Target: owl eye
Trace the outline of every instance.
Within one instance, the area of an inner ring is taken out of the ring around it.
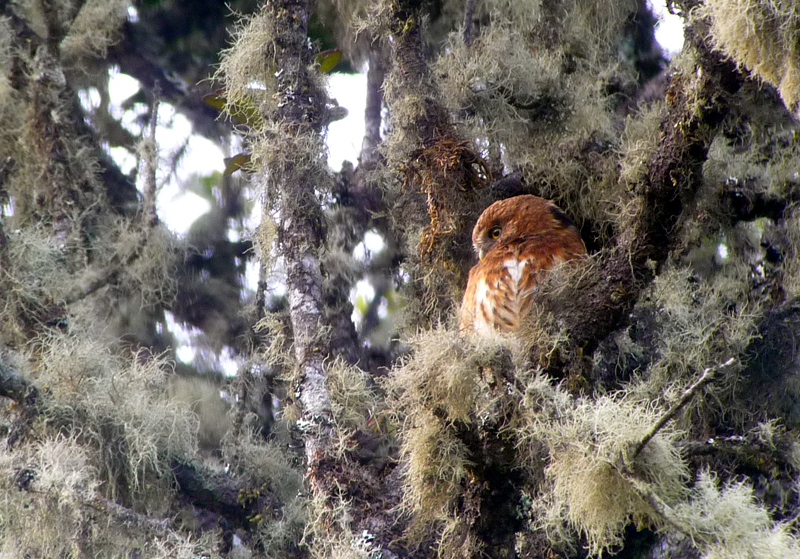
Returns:
[[[501,229],[499,226],[495,226],[489,230],[488,235],[490,239],[495,240],[500,237]]]

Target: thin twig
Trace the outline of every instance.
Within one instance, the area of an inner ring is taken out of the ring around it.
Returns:
[[[140,149],[140,165],[137,180],[139,184],[139,188],[143,194],[142,211],[142,219],[145,229],[152,227],[157,224],[156,199],[157,181],[156,183],[157,154],[156,131],[158,119],[158,112],[160,101],[160,88],[157,82],[152,93],[152,103],[148,134],[142,141]]]
[[[88,496],[84,499],[85,505],[97,511],[105,513],[125,526],[133,526],[150,535],[166,535],[170,531],[172,524],[171,519],[157,519],[125,507],[111,500],[98,495]]]
[[[693,385],[688,388],[677,402],[663,415],[659,419],[636,445],[630,459],[635,460],[642,450],[649,442],[670,420],[674,418],[681,409],[686,406],[691,399],[703,388],[714,380],[715,380],[719,372],[735,364],[735,358],[729,358],[726,362],[715,367],[710,367],[705,369],[702,375]]]
[[[369,66],[367,74],[367,95],[365,111],[365,131],[359,161],[359,172],[363,174],[368,171],[373,171],[381,160],[381,155],[378,149],[381,142],[382,111],[384,98],[382,89],[385,77],[385,64],[382,50],[378,42],[374,42],[370,45],[369,58]]]
[[[475,0],[467,0],[467,3],[464,21],[464,28],[463,37],[465,45],[469,46],[471,42],[472,22],[474,10]]]

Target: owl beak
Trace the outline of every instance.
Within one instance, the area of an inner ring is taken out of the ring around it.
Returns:
[[[482,248],[480,248],[478,253],[479,257],[479,260],[481,260],[484,258],[485,254],[485,250]]]

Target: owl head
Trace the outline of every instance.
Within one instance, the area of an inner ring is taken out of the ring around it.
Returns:
[[[480,216],[473,230],[472,239],[473,245],[481,260],[493,247],[534,237],[541,234],[566,229],[575,231],[575,227],[570,220],[559,208],[549,201],[534,195],[522,195],[494,202]]]

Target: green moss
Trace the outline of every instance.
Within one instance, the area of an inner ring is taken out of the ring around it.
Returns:
[[[800,108],[800,53],[796,38],[800,30],[800,14],[795,4],[790,2],[762,2],[755,0],[710,0],[700,5],[693,16],[697,18],[709,18],[711,23],[709,33],[714,45],[737,63],[776,87],[788,109],[797,115]]]
[[[625,528],[630,522],[640,527],[662,525],[663,521],[619,468],[629,449],[658,418],[659,411],[623,394],[607,396],[595,399],[581,398],[573,401],[559,388],[553,388],[539,380],[529,385],[524,408],[525,419],[521,428],[522,449],[521,458],[530,460],[526,466],[535,468],[540,460],[536,445],[543,445],[549,455],[549,462],[544,471],[545,483],[542,494],[535,504],[535,524],[552,535],[552,542],[564,544],[570,540],[568,527],[586,537],[590,553],[598,555],[622,543]],[[653,439],[629,467],[649,489],[668,502],[674,502],[682,496],[688,472],[673,443],[680,434],[668,428]]]

